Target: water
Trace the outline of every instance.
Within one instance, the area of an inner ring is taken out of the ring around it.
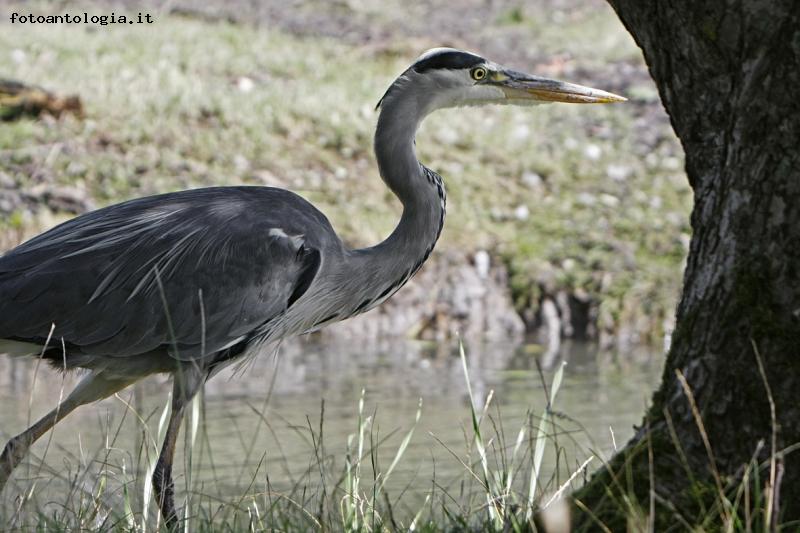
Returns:
[[[298,487],[319,485],[320,471],[315,453],[322,454],[325,471],[334,485],[343,468],[348,439],[357,429],[359,399],[364,390],[364,416],[372,417],[371,431],[375,441],[388,437],[378,448],[381,469],[388,467],[403,437],[412,427],[421,398],[422,415],[408,449],[386,486],[390,494],[402,495],[409,508],[431,488],[435,472],[436,485],[450,490],[468,475],[459,458],[469,463],[466,453],[472,434],[467,390],[457,347],[394,341],[385,345],[329,344],[301,341],[283,346],[277,358],[264,353],[245,368],[227,371],[211,380],[198,407],[201,416],[192,457],[194,491],[228,500],[269,485],[271,490],[288,493]],[[566,361],[564,380],[554,406],[562,432],[557,441],[563,448],[559,482],[592,453],[607,458],[632,435],[659,377],[663,359],[654,349],[622,355],[599,351],[591,345],[569,344],[562,347],[561,357],[545,361],[536,346],[493,346],[467,345],[467,356],[474,396],[482,403],[493,390],[489,413],[493,419],[483,421],[484,438],[498,448],[502,439],[495,432],[502,431],[509,448],[531,412],[537,417],[545,407],[545,391],[534,361],[544,364],[544,380],[548,385],[562,360]],[[89,485],[103,468],[111,468],[119,479],[145,468],[147,449],[151,451],[170,388],[164,377],[154,376],[110,399],[77,410],[57,426],[50,442],[47,435],[34,447],[31,460],[21,466],[3,497],[7,501],[37,480],[40,493],[53,492],[50,498],[58,502],[59,479],[83,471],[82,483]],[[37,370],[36,361],[0,357],[0,436],[5,439],[25,428],[30,414],[33,420],[54,406],[61,394],[73,386],[76,376],[64,377],[43,365]],[[176,463],[176,482],[179,494],[186,486],[184,445],[181,438]],[[315,450],[324,398],[323,450]],[[548,475],[556,470],[552,457],[547,458]]]

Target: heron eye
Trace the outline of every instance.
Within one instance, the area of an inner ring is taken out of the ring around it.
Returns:
[[[475,67],[471,72],[471,76],[474,80],[479,81],[484,79],[487,75],[487,70],[483,67]]]

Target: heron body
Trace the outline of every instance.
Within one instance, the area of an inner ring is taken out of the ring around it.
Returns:
[[[445,213],[445,188],[440,176],[417,161],[414,138],[423,117],[442,107],[493,103],[524,104],[552,101],[598,103],[624,100],[606,92],[511,71],[472,53],[451,49],[435,49],[425,53],[391,85],[381,100],[374,147],[381,177],[401,202],[404,210],[396,229],[382,242],[370,248],[347,249],[321,211],[291,191],[266,187],[215,187],[170,193],[128,201],[81,215],[23,243],[0,258],[0,351],[20,355],[42,355],[59,368],[87,368],[87,375],[63,403],[24,432],[10,440],[0,458],[0,489],[33,442],[76,407],[105,397],[150,374],[167,372],[174,377],[172,412],[152,483],[163,515],[171,529],[180,526],[174,506],[171,464],[183,410],[204,381],[219,369],[281,339],[313,330],[371,309],[390,297],[417,272],[430,254],[443,228]]]
[[[433,247],[433,242],[409,245],[406,261],[392,263],[392,274],[378,280],[374,273],[390,271],[382,264],[382,250],[346,250],[325,216],[308,202],[290,191],[265,187],[214,187],[165,194],[133,200],[88,213],[24,243],[0,260],[0,318],[0,338],[30,343],[56,366],[69,369],[77,367],[127,376],[173,371],[182,364],[214,369],[245,354],[249,349],[340,320],[374,307],[408,280]],[[360,294],[361,300],[349,298]]]

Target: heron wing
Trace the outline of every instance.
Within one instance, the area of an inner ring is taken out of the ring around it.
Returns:
[[[54,324],[53,337],[86,353],[126,357],[165,347],[181,360],[219,351],[250,337],[262,326],[280,315],[307,290],[320,268],[323,248],[335,235],[325,216],[300,197],[283,190],[263,187],[228,187],[191,190],[134,200],[82,215],[30,240],[0,258],[0,338],[44,342]]]

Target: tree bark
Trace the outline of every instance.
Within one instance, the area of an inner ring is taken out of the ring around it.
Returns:
[[[733,514],[762,523],[769,504],[783,522],[800,519],[800,451],[790,451],[800,440],[800,3],[796,0],[714,0],[676,1],[608,0],[640,47],[686,155],[686,173],[694,192],[693,233],[673,340],[660,386],[642,425],[624,450],[575,494],[578,529],[593,530],[600,520],[613,531],[624,531],[633,513],[624,496],[647,517],[654,509],[655,531],[680,530],[706,519],[715,524]],[[722,510],[721,493],[732,502],[747,484],[750,510],[745,505],[748,494],[740,494],[737,509]],[[764,366],[765,380],[759,370],[759,356]],[[773,430],[777,454],[771,454]],[[772,420],[770,401],[774,401],[775,425]],[[700,415],[693,415],[691,396]],[[771,478],[776,486],[765,493]]]

